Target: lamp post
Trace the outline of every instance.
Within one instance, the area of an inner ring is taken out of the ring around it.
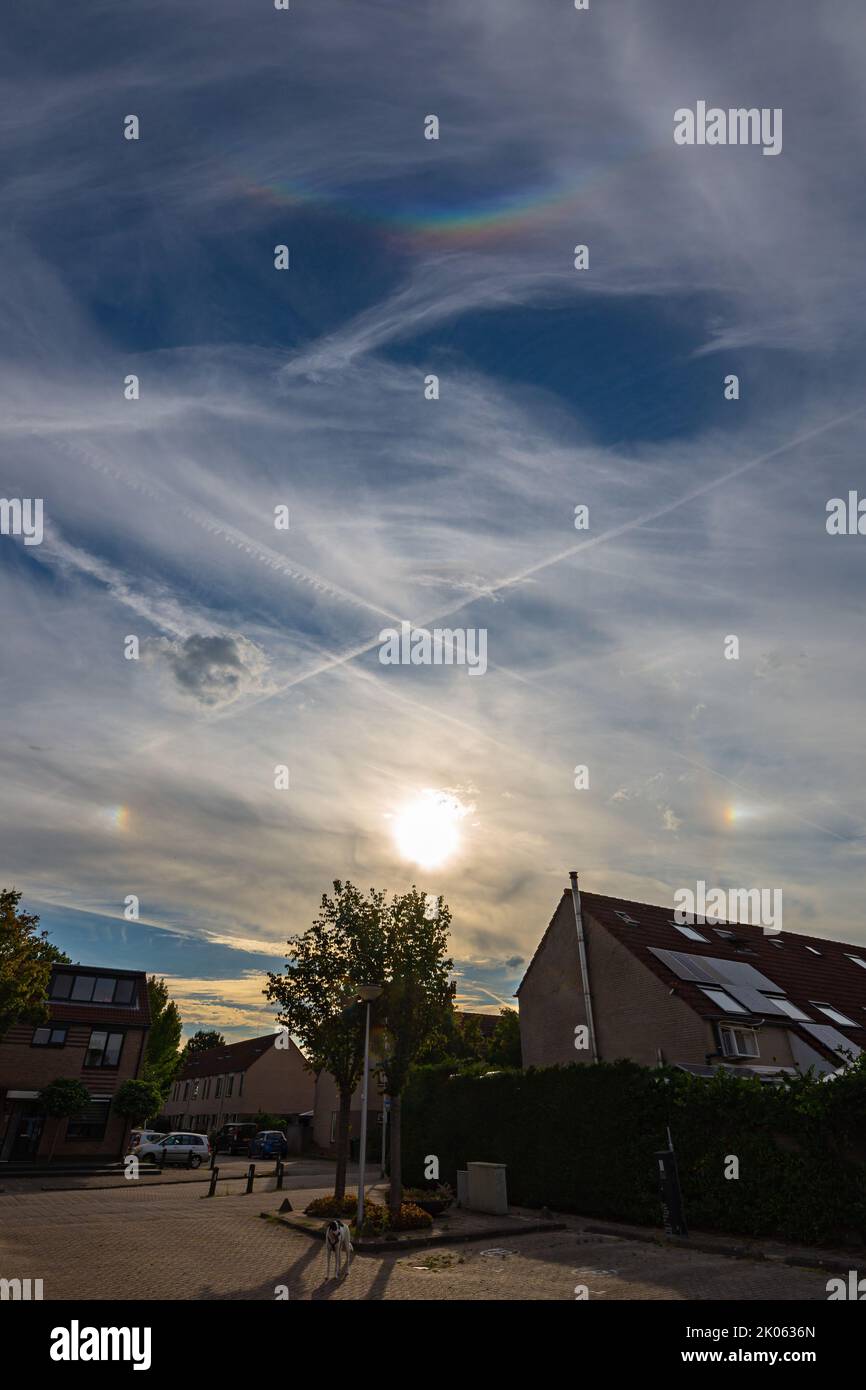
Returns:
[[[364,1195],[366,1152],[368,1093],[370,1014],[370,1004],[383,993],[382,985],[361,985],[358,990],[358,999],[366,1004],[364,1059],[359,1164],[357,1216],[356,1223],[360,1234],[364,1218]]]

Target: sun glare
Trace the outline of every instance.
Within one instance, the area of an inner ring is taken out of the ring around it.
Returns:
[[[425,868],[435,868],[441,866],[457,852],[460,844],[459,824],[472,808],[465,806],[450,793],[428,789],[396,814],[394,824],[394,836],[400,856]]]

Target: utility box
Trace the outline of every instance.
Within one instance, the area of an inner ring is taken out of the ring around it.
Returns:
[[[506,1180],[506,1165],[482,1162],[469,1162],[467,1166],[468,1182],[468,1191],[467,1204],[468,1209],[498,1215],[506,1215],[508,1211]]]
[[[466,1208],[468,1204],[468,1175],[466,1170],[457,1170],[457,1205],[462,1208]]]

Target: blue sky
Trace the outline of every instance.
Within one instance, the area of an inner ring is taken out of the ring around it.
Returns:
[[[595,0],[581,13],[564,0],[292,1],[290,12],[228,3],[51,6],[37,1],[9,19],[2,121],[3,215],[0,237],[2,495],[44,498],[43,545],[3,536],[1,873],[75,959],[147,969],[169,978],[187,1023],[245,1036],[270,1026],[259,990],[288,933],[305,929],[331,879],[444,893],[451,907],[461,1004],[493,1009],[510,998],[573,866],[587,889],[661,902],[689,883],[783,888],[786,927],[866,941],[861,889],[866,827],[862,742],[864,538],[826,535],[826,502],[864,484],[863,70],[866,27],[854,0],[697,6],[682,0]],[[381,666],[377,634],[400,619],[487,629],[488,672]],[[783,151],[675,146],[673,111],[697,103],[784,109]],[[459,849],[435,869],[411,862],[395,836],[404,812],[431,789],[459,808]],[[127,374],[140,376],[141,400],[123,400]],[[575,244],[590,246],[589,270],[572,268]],[[740,660],[723,659],[725,635],[740,636]],[[140,921],[122,920],[127,895],[140,897]],[[290,246],[291,270],[273,269],[278,243]],[[127,114],[140,117],[140,140],[122,139]],[[274,789],[274,765],[290,767],[289,791]],[[440,140],[422,138],[427,114],[440,117]],[[276,505],[290,506],[290,530],[274,530]],[[728,373],[740,376],[740,400],[723,399]],[[140,638],[141,660],[123,660],[127,635]],[[574,790],[575,765],[590,767],[590,789]],[[427,374],[440,376],[440,400],[424,400]],[[590,506],[589,531],[572,526],[579,503]]]

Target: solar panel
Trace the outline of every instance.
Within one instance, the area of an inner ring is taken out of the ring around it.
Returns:
[[[784,990],[747,963],[650,947],[651,951],[681,979],[724,986],[733,992],[737,988],[745,988],[753,991],[764,990],[783,995]],[[781,1012],[774,1008],[769,1012]]]
[[[800,1025],[831,1050],[838,1052],[842,1048],[850,1052],[856,1057],[860,1055],[862,1049],[856,1044],[831,1025],[825,1025],[810,1023],[804,1023]]]
[[[704,958],[698,957],[691,957],[685,953],[676,952],[650,946],[650,951],[681,979],[697,982],[717,984],[722,983],[712,971],[706,969],[696,968],[703,965]],[[693,960],[697,965],[690,964]]]
[[[740,984],[732,984],[727,987],[729,993],[754,1014],[771,1014],[787,1016],[786,1011],[782,1009],[771,999],[756,989]]]
[[[784,990],[759,971],[746,962],[715,958],[709,958],[708,964],[718,971],[722,979],[731,986],[739,985],[756,990],[767,990],[779,994],[784,994]]]

